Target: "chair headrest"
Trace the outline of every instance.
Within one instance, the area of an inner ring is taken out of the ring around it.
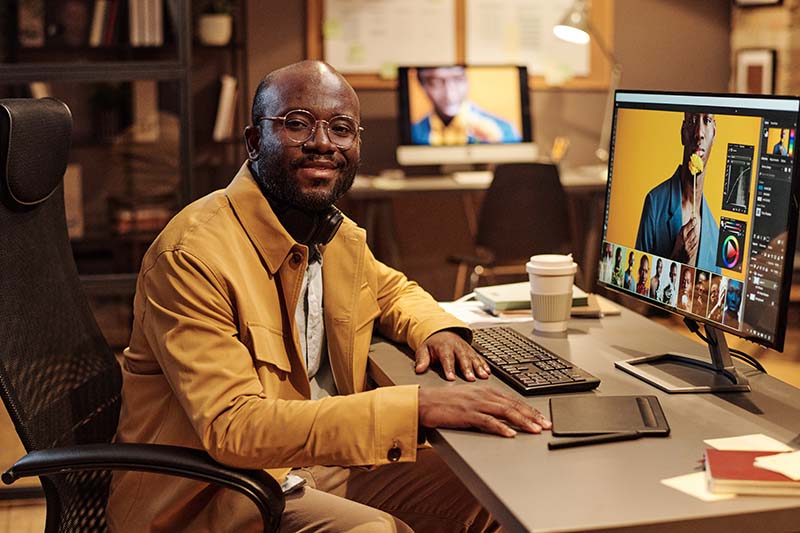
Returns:
[[[71,112],[63,102],[50,98],[40,99],[0,99],[0,186],[4,199],[17,207],[33,206],[46,200],[60,184],[65,172],[69,153],[72,124]]]

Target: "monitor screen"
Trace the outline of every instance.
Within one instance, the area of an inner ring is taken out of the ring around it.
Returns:
[[[527,69],[523,66],[480,66],[446,65],[444,66],[402,67],[398,68],[398,92],[400,137],[401,141],[397,151],[398,161],[403,165],[426,164],[491,163],[533,161],[537,154],[532,142]]]
[[[679,314],[782,351],[798,219],[797,141],[799,99],[791,97],[693,94],[616,91],[610,149],[609,172],[599,279],[601,284]]]

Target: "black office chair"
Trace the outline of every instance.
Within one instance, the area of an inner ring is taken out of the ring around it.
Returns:
[[[82,290],[67,234],[62,182],[69,149],[72,120],[69,109],[58,100],[0,99],[0,345],[0,394],[27,454],[1,476],[7,485],[22,477],[39,476],[47,503],[46,532],[106,532],[105,510],[112,470],[134,470],[169,474],[221,485],[239,491],[255,503],[263,518],[265,531],[276,531],[285,502],[279,484],[264,471],[235,469],[218,464],[203,450],[144,444],[112,444],[120,409],[121,370],[98,328]]]
[[[474,255],[456,255],[448,257],[448,261],[458,265],[454,295],[454,299],[471,291],[485,279],[489,284],[496,283],[499,276],[525,276],[525,264],[532,255],[543,253],[568,253],[573,251],[573,231],[567,203],[567,197],[561,184],[557,167],[553,164],[533,163],[498,164],[494,172],[494,177],[482,203],[474,245]]]

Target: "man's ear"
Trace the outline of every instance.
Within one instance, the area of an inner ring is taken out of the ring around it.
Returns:
[[[245,128],[243,133],[249,161],[255,161],[259,155],[260,137],[260,131],[258,127],[250,125]]]

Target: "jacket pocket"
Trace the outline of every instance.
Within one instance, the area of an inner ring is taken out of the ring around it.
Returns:
[[[291,372],[291,366],[288,358],[284,339],[282,333],[273,330],[265,326],[254,323],[247,323],[247,336],[245,343],[256,361],[271,365],[285,372]]]

